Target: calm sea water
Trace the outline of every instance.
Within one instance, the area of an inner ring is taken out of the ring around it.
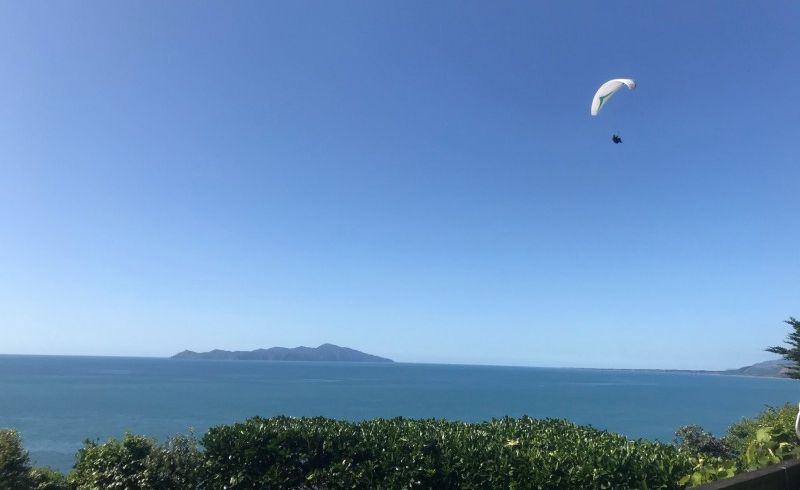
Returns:
[[[671,441],[676,427],[694,422],[720,435],[731,422],[758,413],[765,406],[800,401],[800,383],[791,380],[708,375],[606,370],[403,364],[305,363],[170,360],[166,359],[26,356],[0,356],[0,427],[18,428],[35,462],[66,470],[73,464],[75,452],[86,438],[103,440],[129,431],[161,438],[193,428],[198,436],[211,426],[238,421],[254,415],[324,416],[352,420],[380,417],[440,418],[477,421],[508,415],[562,418],[635,437]]]

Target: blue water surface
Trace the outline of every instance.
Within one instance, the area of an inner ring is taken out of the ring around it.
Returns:
[[[192,429],[200,436],[211,426],[239,421],[255,415],[324,416],[355,421],[377,417],[440,418],[475,422],[495,417],[528,415],[539,418],[562,418],[639,438],[671,441],[676,427],[694,422],[720,435],[730,423],[758,413],[765,406],[800,400],[800,383],[794,380],[697,374],[591,369],[568,369],[456,365],[182,360],[141,358],[33,356],[0,356],[0,426],[19,429],[35,463],[68,471],[83,440],[119,437],[127,431],[162,438]]]

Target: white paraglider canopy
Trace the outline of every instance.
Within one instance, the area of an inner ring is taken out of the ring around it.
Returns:
[[[595,94],[591,106],[591,116],[597,116],[601,109],[614,94],[624,86],[626,86],[631,90],[635,89],[636,85],[635,81],[631,79],[613,79],[602,84]]]

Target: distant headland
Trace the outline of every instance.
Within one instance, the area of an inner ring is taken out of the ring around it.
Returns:
[[[663,369],[619,369],[626,371],[661,372],[672,373],[701,374],[728,375],[760,377],[789,378],[791,362],[781,359],[775,359],[754,364],[736,369],[729,369],[720,371],[708,370]]]
[[[776,359],[758,363],[737,369],[731,369],[720,372],[723,374],[747,376],[788,378],[792,363],[783,359]]]
[[[266,349],[258,349],[250,351],[228,351],[216,349],[208,352],[200,353],[186,350],[170,357],[174,359],[237,360],[300,361],[317,361],[366,362],[394,362],[393,360],[365,353],[349,348],[326,343],[314,348],[302,346],[293,348],[273,347]]]

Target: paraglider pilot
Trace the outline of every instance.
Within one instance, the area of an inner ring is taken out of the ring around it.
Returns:
[[[612,136],[612,140],[614,144],[618,144],[622,142],[622,141],[621,137],[617,134],[613,134]]]

